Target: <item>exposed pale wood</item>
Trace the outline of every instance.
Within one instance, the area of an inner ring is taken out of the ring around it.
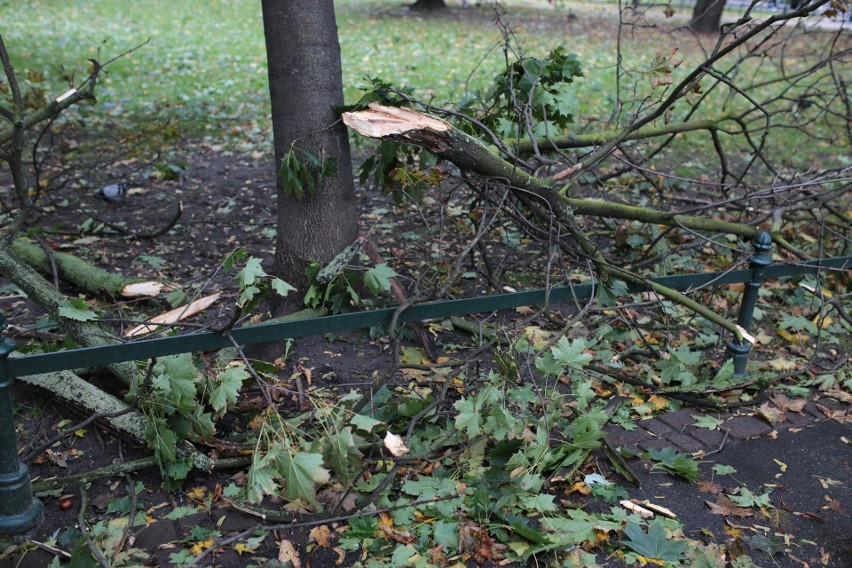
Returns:
[[[124,286],[121,291],[121,296],[129,298],[142,297],[155,297],[160,294],[165,284],[154,281],[146,281],[144,282],[137,282]]]
[[[123,334],[125,338],[139,337],[156,331],[161,324],[172,324],[181,321],[206,309],[218,300],[221,295],[221,291],[213,294],[200,298],[185,306],[179,307],[149,319],[145,323],[137,325]]]

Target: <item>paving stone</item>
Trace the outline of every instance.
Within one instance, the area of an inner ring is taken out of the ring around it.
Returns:
[[[825,419],[826,417],[825,413],[820,410],[814,402],[808,402],[804,409],[805,413],[809,414],[814,417],[818,419]]]
[[[768,433],[773,429],[767,423],[752,416],[735,416],[724,423],[721,427],[730,429],[730,436],[736,439],[746,439],[755,438]]]
[[[639,443],[639,447],[644,450],[652,449],[661,449],[668,446],[672,446],[672,443],[665,439],[659,438],[651,438]]]
[[[704,428],[693,428],[688,431],[688,435],[699,441],[706,448],[714,448],[720,445],[725,436],[724,432],[717,430],[711,430]]]
[[[673,446],[682,452],[689,453],[697,452],[697,451],[705,449],[706,446],[698,440],[685,434],[673,433],[664,438]]]
[[[809,425],[813,423],[814,419],[811,415],[806,413],[790,412],[786,412],[787,421],[791,427],[801,428]]]
[[[612,446],[617,447],[623,447],[634,446],[645,440],[651,438],[650,434],[641,428],[637,428],[631,431],[625,430],[620,427],[614,427],[607,430],[607,439]]]
[[[174,520],[161,519],[143,528],[135,537],[134,546],[138,548],[155,548],[162,544],[180,539]]]
[[[656,418],[649,420],[644,420],[638,423],[641,427],[655,435],[662,438],[674,432],[671,428]]]
[[[662,415],[657,418],[675,431],[681,433],[693,425],[695,421],[691,415],[697,413],[693,410],[686,409],[675,412]]]

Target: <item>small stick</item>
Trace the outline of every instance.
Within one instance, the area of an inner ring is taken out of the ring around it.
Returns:
[[[419,339],[427,355],[431,361],[437,362],[437,354],[426,330],[421,322],[409,322]],[[398,281],[396,277],[390,278],[391,287],[391,291],[400,304],[406,304],[408,300],[407,294]],[[371,260],[377,265],[385,262],[371,241],[367,240],[364,246],[364,250]]]

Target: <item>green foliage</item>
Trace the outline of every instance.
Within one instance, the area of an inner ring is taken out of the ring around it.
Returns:
[[[658,520],[654,520],[648,527],[647,533],[643,531],[639,524],[629,521],[624,530],[625,535],[629,539],[622,542],[628,547],[645,558],[660,560],[668,562],[676,562],[684,558],[684,553],[687,545],[682,541],[671,540],[666,534],[663,524]]]
[[[760,495],[753,494],[747,487],[740,487],[738,494],[728,494],[728,496],[733,503],[740,507],[758,507],[764,509],[772,509],[770,490]]]
[[[326,178],[337,175],[337,166],[335,158],[326,156],[322,153],[318,156],[306,150],[298,149],[294,144],[282,158],[278,173],[284,197],[295,197],[298,201],[303,201],[314,196]]]
[[[491,86],[482,93],[462,103],[462,110],[476,114],[482,113],[478,119],[504,139],[526,137],[529,133],[522,127],[527,117],[518,114],[528,101],[531,105],[532,134],[536,136],[557,134],[574,122],[579,112],[579,101],[572,85],[575,79],[584,76],[577,54],[567,54],[563,45],[559,46],[543,58],[530,57],[522,58],[508,66],[503,72],[495,76]]]
[[[697,480],[701,475],[696,461],[683,454],[678,453],[673,447],[668,446],[659,450],[652,448],[647,451],[647,457],[655,462],[654,467],[664,470],[672,475],[681,477],[690,481]]]
[[[59,307],[59,316],[76,321],[83,322],[95,320],[97,319],[97,314],[90,309],[84,298],[79,297],[75,298],[69,298],[67,304]]]

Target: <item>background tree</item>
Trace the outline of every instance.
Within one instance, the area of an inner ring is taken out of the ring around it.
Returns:
[[[267,54],[276,166],[278,173],[278,225],[274,273],[298,288],[305,283],[304,269],[311,259],[326,263],[357,237],[357,215],[350,152],[346,128],[339,120],[334,108],[343,105],[340,50],[332,0],[263,0],[262,7]],[[318,183],[302,195],[289,190],[282,176],[281,163],[289,153],[305,165]]]
[[[716,33],[720,30],[721,17],[725,6],[726,0],[697,0],[692,15],[690,26],[694,31],[702,33]]]
[[[446,8],[445,0],[416,0],[416,2],[410,6],[411,9],[417,11],[429,11],[442,9]]]

